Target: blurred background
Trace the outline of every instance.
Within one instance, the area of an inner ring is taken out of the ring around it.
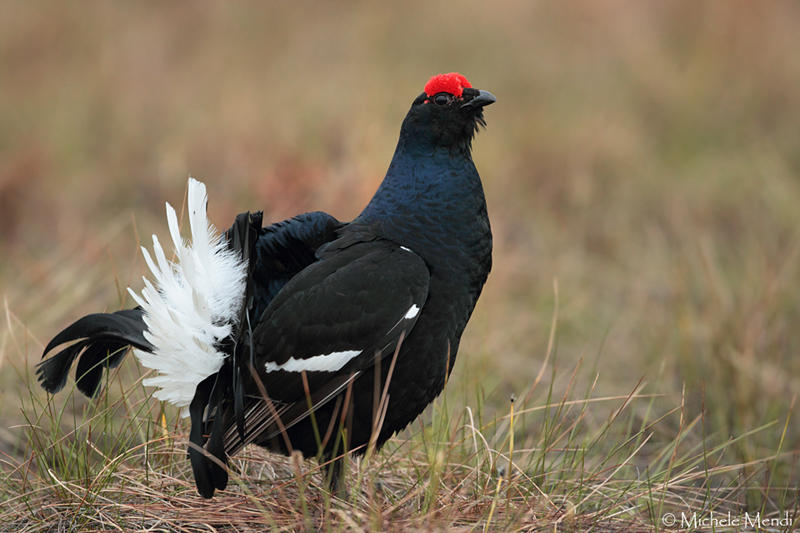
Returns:
[[[488,405],[506,409],[509,394],[525,395],[546,357],[551,324],[558,306],[555,352],[541,387],[565,395],[575,369],[574,387],[598,397],[659,393],[654,409],[663,413],[685,401],[686,416],[705,415],[706,436],[719,443],[771,422],[777,423],[740,444],[738,462],[775,454],[785,422],[789,422],[783,453],[800,447],[800,418],[791,407],[800,386],[800,6],[794,2],[711,1],[549,2],[524,0],[408,2],[23,2],[0,2],[0,292],[4,307],[0,324],[0,443],[19,442],[19,398],[44,344],[59,330],[85,313],[129,307],[124,286],[140,287],[143,270],[138,244],[166,234],[164,201],[180,206],[189,174],[208,184],[211,219],[222,229],[241,211],[264,209],[266,221],[278,221],[304,211],[324,210],[345,221],[357,215],[379,184],[391,158],[402,118],[431,75],[457,70],[499,100],[486,111],[488,127],[474,142],[474,158],[483,178],[495,237],[495,267],[462,344],[452,386],[484,396]],[[654,429],[668,437],[680,425],[676,414]],[[792,454],[783,474],[798,480]],[[597,406],[596,420],[605,420],[612,407]]]

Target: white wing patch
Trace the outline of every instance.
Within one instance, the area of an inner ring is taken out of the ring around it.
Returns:
[[[318,371],[336,372],[342,368],[351,360],[362,353],[363,350],[350,350],[314,356],[306,359],[296,359],[292,357],[288,359],[285,363],[279,364],[272,362],[267,362],[265,366],[267,372],[272,372],[280,370],[289,372]],[[420,309],[416,304],[412,304],[399,323],[404,319],[412,319],[419,314]]]
[[[233,254],[206,218],[206,186],[190,177],[188,189],[188,214],[192,237],[191,243],[182,241],[175,210],[167,203],[167,219],[176,257],[175,263],[167,260],[165,252],[157,238],[153,235],[153,250],[155,259],[142,247],[144,258],[153,275],[154,282],[144,279],[145,287],[140,295],[128,289],[135,300],[144,309],[145,337],[155,348],[153,353],[133,350],[143,366],[156,370],[157,376],[143,380],[144,385],[159,387],[153,396],[183,408],[186,417],[198,384],[221,368],[226,355],[216,350],[216,344],[228,336],[236,322],[244,297],[246,264]]]
[[[404,316],[405,319],[411,319],[417,316],[420,310],[420,309],[416,304],[412,304],[411,308],[408,310]]]
[[[290,372],[315,371],[321,371],[334,372],[339,370],[352,359],[359,355],[363,351],[349,351],[333,352],[329,354],[319,355],[304,359],[289,358],[285,363],[279,364],[272,362],[266,362],[266,372],[271,372],[281,370]]]

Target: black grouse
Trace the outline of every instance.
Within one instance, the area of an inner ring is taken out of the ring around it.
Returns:
[[[385,178],[370,202],[356,219],[346,224],[323,212],[312,212],[262,228],[261,213],[243,213],[220,238],[206,219],[206,187],[190,178],[188,201],[192,241],[182,241],[175,211],[167,204],[170,231],[177,260],[172,263],[154,235],[153,257],[143,249],[155,281],[146,281],[136,309],[88,315],[66,328],[45,347],[44,356],[63,343],[74,342],[37,366],[38,379],[50,394],[63,389],[72,363],[79,357],[76,370],[77,389],[91,398],[99,392],[103,369],[117,367],[130,345],[143,365],[158,372],[144,384],[160,387],[153,395],[183,408],[191,419],[189,455],[199,493],[207,499],[228,484],[227,459],[250,442],[287,455],[294,449],[328,462],[350,451],[363,454],[369,444],[379,447],[418,416],[442,390],[455,361],[460,339],[491,269],[492,238],[482,184],[471,155],[472,141],[479,127],[484,126],[483,107],[496,101],[491,93],[475,89],[458,72],[432,77],[404,119],[397,147]],[[342,460],[334,460],[328,478],[335,487],[339,481]]]

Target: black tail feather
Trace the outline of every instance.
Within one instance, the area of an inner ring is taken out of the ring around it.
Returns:
[[[245,391],[240,368],[236,368],[235,373],[233,387],[234,401],[235,424],[241,440],[245,438],[245,418],[244,414],[245,408]]]
[[[210,455],[219,460],[223,465],[228,462],[223,443],[224,430],[223,423],[225,406],[228,402],[226,398],[230,381],[230,367],[224,367],[217,375],[216,382],[209,398],[207,412],[206,432],[209,436],[206,448]],[[227,485],[228,477],[227,470],[218,463],[209,458],[208,463],[210,478],[215,488],[224,489]],[[213,417],[209,421],[208,417]]]
[[[56,347],[68,342],[78,341],[38,365],[37,370],[38,379],[44,389],[50,393],[57,393],[65,386],[70,369],[74,361],[80,355],[76,371],[77,387],[86,396],[93,397],[98,393],[103,368],[114,368],[120,364],[130,346],[150,352],[155,348],[144,337],[145,325],[141,307],[112,313],[102,313],[87,315],[66,328],[53,338],[44,350],[43,358]]]
[[[251,354],[247,347],[252,347],[249,315],[252,305],[254,290],[252,276],[254,267],[253,252],[262,224],[262,214],[258,212],[238,214],[233,225],[225,234],[229,248],[248,262],[248,272],[244,297],[244,302],[237,329],[224,346],[219,347],[232,356],[227,358],[219,371],[199,384],[190,407],[191,426],[189,456],[199,494],[205,498],[211,498],[216,490],[222,490],[227,486],[228,472],[224,466],[228,457],[224,441],[229,417],[224,416],[233,404],[237,425],[244,433],[244,387],[241,381],[241,366],[244,359],[249,361]]]
[[[36,373],[41,386],[49,393],[54,394],[62,390],[66,384],[70,369],[75,359],[79,354],[87,345],[87,341],[81,341],[66,348],[50,358],[38,364]]]
[[[238,214],[234,225],[226,232],[232,249],[242,255],[242,259],[248,262],[248,273],[245,286],[244,303],[239,319],[239,324],[234,336],[233,357],[233,370],[230,375],[231,392],[233,396],[234,404],[235,422],[240,438],[244,439],[245,433],[244,408],[245,410],[243,375],[248,375],[253,362],[252,328],[250,318],[250,314],[254,305],[255,290],[253,276],[256,266],[256,253],[255,249],[262,223],[262,212]]]
[[[203,498],[209,499],[214,496],[215,486],[211,479],[211,474],[209,465],[210,461],[206,458],[203,450],[205,442],[204,429],[204,415],[213,386],[217,376],[213,374],[198,384],[194,397],[190,405],[190,414],[191,426],[188,453],[198,491]]]
[[[221,411],[223,407],[223,400],[217,404],[217,415],[214,419],[209,439],[208,448],[209,453],[218,460],[224,466],[227,462],[227,456],[224,449],[223,439],[224,435],[223,418]],[[211,477],[212,481],[217,489],[221,490],[226,488],[228,481],[228,474],[227,469],[216,462],[209,461]]]
[[[99,341],[93,344],[88,344],[85,350],[79,359],[75,372],[77,389],[87,397],[95,397],[99,391],[103,373],[103,368],[115,368],[124,357],[128,350],[128,346],[122,346],[116,341]]]

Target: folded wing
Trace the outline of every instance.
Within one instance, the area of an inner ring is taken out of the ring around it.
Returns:
[[[341,393],[353,379],[393,354],[401,340],[408,335],[423,310],[430,280],[430,272],[424,261],[413,252],[393,242],[378,238],[356,240],[339,247],[336,240],[322,255],[321,260],[311,265],[289,281],[270,303],[252,333],[254,359],[248,362],[251,377],[243,404],[246,415],[241,417],[245,427],[241,428],[230,415],[226,416],[224,446],[226,454],[234,454],[243,446],[256,440],[263,441],[277,436]]]

